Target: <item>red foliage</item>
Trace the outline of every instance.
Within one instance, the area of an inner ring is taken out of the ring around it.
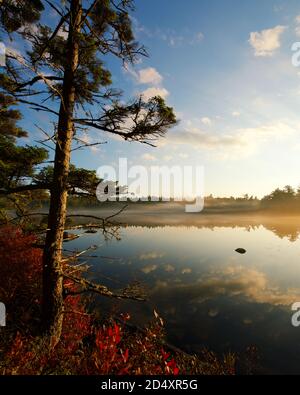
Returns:
[[[13,340],[9,346],[5,357],[4,374],[23,374],[27,375],[52,373],[65,374],[178,374],[179,370],[174,360],[159,345],[158,340],[162,332],[161,324],[157,322],[143,334],[128,334],[124,323],[130,318],[127,314],[122,316],[124,326],[115,322],[95,328],[92,316],[86,312],[86,308],[80,296],[68,296],[65,300],[65,310],[61,340],[55,348],[49,351],[47,338],[32,335],[31,330],[33,316],[37,320],[36,312],[33,306],[40,306],[41,296],[42,251],[32,246],[36,240],[34,236],[24,234],[21,230],[11,227],[0,228],[0,276],[1,280],[0,293],[0,300],[8,306],[8,313],[13,312],[15,317],[11,317],[9,328],[13,328]],[[19,334],[20,325],[15,325],[14,319],[18,319],[26,329]],[[70,290],[76,290],[76,286],[68,281],[64,286]]]
[[[12,227],[4,227],[0,229],[0,259],[2,263],[0,267],[1,287],[1,297],[5,299],[4,301],[9,302],[15,298],[18,295],[23,292],[25,286],[27,291],[30,288],[35,288],[33,283],[40,277],[42,268],[41,263],[42,251],[39,249],[31,247],[36,240],[33,235],[25,235],[20,229]]]
[[[114,370],[116,374],[124,374],[128,373],[128,368],[127,364],[129,355],[129,351],[127,348],[124,354],[120,346],[121,338],[121,334],[122,330],[120,326],[115,323],[113,325],[106,328],[105,326],[96,332],[96,348],[93,356],[94,360],[95,366],[98,372],[102,374],[110,374]]]
[[[136,333],[131,337],[127,335],[123,325],[113,322],[110,326],[104,327],[96,332],[96,348],[93,354],[93,360],[98,374],[132,374],[172,374],[177,375],[179,370],[174,359],[159,346],[158,341],[160,329],[158,323],[155,330],[155,324],[149,332],[145,334],[140,333]]]
[[[34,236],[25,234],[18,228],[6,226],[0,229],[0,301],[6,304],[8,316],[8,326],[11,321],[26,325],[32,318],[32,312],[40,308],[41,297],[41,285],[42,263],[41,265],[42,251],[39,249],[31,247],[36,240]]]

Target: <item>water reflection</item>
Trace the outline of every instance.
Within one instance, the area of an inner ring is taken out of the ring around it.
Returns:
[[[120,288],[133,281],[140,281],[148,290],[149,300],[145,305],[128,301],[119,301],[117,305],[106,299],[98,301],[100,311],[109,311],[114,304],[114,311],[129,311],[137,325],[147,321],[152,315],[153,308],[157,309],[165,320],[170,341],[190,352],[197,352],[206,346],[218,352],[239,351],[253,344],[258,347],[261,355],[261,371],[267,373],[300,373],[300,330],[291,326],[291,305],[296,301],[300,301],[300,267],[299,262],[300,244],[299,237],[300,227],[296,221],[289,226],[286,219],[277,224],[273,219],[259,225],[255,223],[244,223],[240,220],[238,224],[223,219],[219,227],[215,221],[209,225],[185,226],[138,227],[130,226],[121,230],[121,241],[114,240],[105,244],[96,252],[99,258],[91,261],[92,278],[116,289]],[[102,235],[98,234],[83,234],[81,238],[69,243],[68,247],[83,249],[89,245],[103,243]],[[246,248],[247,254],[239,256],[234,250],[238,247]]]
[[[242,296],[249,302],[266,303],[274,305],[281,305],[290,306],[296,300],[300,300],[300,289],[287,289],[285,292],[278,287],[271,286],[268,281],[266,274],[254,269],[248,269],[242,266],[228,266],[222,271],[203,276],[193,284],[178,284],[178,281],[164,281],[158,280],[151,292],[152,299],[164,303],[168,303],[176,298],[183,299],[188,303],[201,303],[205,300],[225,295],[229,297]]]
[[[217,229],[221,227],[234,229],[239,228],[249,232],[253,230],[259,229],[261,226],[270,231],[280,238],[287,238],[290,242],[294,242],[298,240],[300,236],[300,217],[281,217],[277,218],[272,217],[260,218],[249,218],[242,220],[240,218],[237,224],[236,219],[231,217],[230,219],[222,220],[219,221],[214,219],[213,223],[206,223],[208,222],[198,224],[196,223],[188,225],[180,225],[181,227],[186,228],[195,227],[199,229],[203,229],[204,228],[213,230]],[[149,228],[165,228],[171,226],[167,224],[145,224],[141,225],[129,225],[136,228],[141,226]],[[251,222],[249,225],[249,221]]]

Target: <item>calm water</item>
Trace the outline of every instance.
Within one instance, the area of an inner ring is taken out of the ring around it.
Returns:
[[[80,238],[66,244],[64,248],[81,250],[91,245],[99,245],[98,250],[91,252],[98,257],[89,259],[91,267],[90,277],[115,289],[119,289],[136,280],[144,284],[148,291],[149,301],[145,303],[120,301],[114,309],[115,313],[131,311],[133,322],[140,324],[152,318],[154,307],[165,320],[169,341],[189,352],[196,352],[206,347],[220,353],[229,351],[242,352],[247,346],[255,345],[259,348],[261,370],[267,373],[300,373],[300,329],[291,326],[291,304],[300,300],[300,240],[297,233],[283,233],[281,228],[270,229],[260,226],[251,228],[231,227],[198,228],[194,227],[133,227],[122,228],[120,232],[121,239],[105,242],[101,232],[94,234],[81,233]],[[105,312],[111,308],[110,301],[104,298],[98,298],[99,310]],[[239,255],[234,251],[238,246],[247,249],[247,254]]]

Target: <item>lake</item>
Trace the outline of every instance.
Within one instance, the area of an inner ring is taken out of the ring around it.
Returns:
[[[164,320],[169,342],[190,353],[196,353],[205,347],[220,354],[231,351],[241,353],[248,347],[254,345],[258,348],[260,373],[281,373],[300,374],[300,328],[293,327],[291,323],[292,312],[291,305],[300,300],[300,227],[297,221],[290,226],[279,219],[263,225],[252,221],[249,225],[231,222],[209,225],[209,220],[198,226],[185,226],[181,225],[169,226],[128,226],[120,229],[120,240],[105,241],[101,231],[94,234],[75,231],[81,237],[65,244],[65,249],[82,250],[92,245],[98,245],[97,249],[87,254],[98,256],[87,259],[90,267],[89,278],[115,289],[125,288],[128,283],[137,281],[145,285],[149,300],[145,302],[118,301],[97,297],[97,307],[101,313],[105,314],[113,309],[113,313],[130,312],[133,323],[140,325],[150,320],[153,316],[154,308]],[[247,252],[244,256],[235,252],[238,247],[245,248]]]

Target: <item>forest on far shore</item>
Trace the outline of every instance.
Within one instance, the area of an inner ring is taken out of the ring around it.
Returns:
[[[215,210],[234,211],[259,211],[286,212],[290,212],[294,213],[300,211],[300,187],[295,189],[288,185],[281,189],[279,187],[269,194],[260,199],[256,196],[246,194],[241,197],[217,197],[210,195],[205,197],[205,206],[204,213]],[[181,202],[171,199],[167,200],[160,197],[155,198],[151,197],[142,198],[136,202],[132,202],[130,198],[120,200],[117,193],[116,202],[106,201],[108,202],[98,202],[96,195],[91,194],[88,196],[74,196],[70,195],[68,198],[68,208],[98,208],[105,207],[117,204],[147,205],[164,204],[178,202],[178,204],[185,204],[185,201]],[[31,201],[27,202],[32,209],[39,207],[47,209],[49,205],[49,196],[48,192],[43,192],[39,191],[30,195]],[[0,211],[15,208],[11,200],[1,196],[0,201]]]

